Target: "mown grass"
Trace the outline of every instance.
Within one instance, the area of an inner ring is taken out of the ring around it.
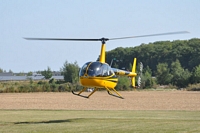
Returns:
[[[200,111],[78,111],[56,110],[0,110],[0,132],[10,132],[14,133],[19,132],[21,133],[26,132],[32,132],[51,133],[59,132],[73,133],[82,132],[103,133],[131,133],[135,132],[139,133],[152,132],[156,133],[160,132],[164,133],[179,132],[200,132]]]

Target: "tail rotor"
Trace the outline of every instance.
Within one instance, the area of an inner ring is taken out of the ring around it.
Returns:
[[[140,69],[138,76],[139,74],[137,82],[138,86],[139,89],[141,86],[142,81],[142,77],[143,65],[141,61],[140,63],[140,67],[139,71]]]

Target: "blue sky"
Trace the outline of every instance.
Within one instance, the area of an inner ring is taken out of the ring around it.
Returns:
[[[87,61],[95,61],[100,53],[101,42],[95,42],[47,41],[29,41],[22,38],[25,37],[37,37],[70,38],[98,38],[105,37],[110,38],[141,35],[178,31],[189,31],[189,34],[172,35],[152,37],[108,41],[106,45],[106,50],[108,51],[120,47],[133,47],[138,46],[143,43],[148,43],[157,41],[176,40],[184,40],[194,38],[199,38],[200,34],[200,0],[194,0],[123,0],[58,0],[0,0],[0,68],[7,71],[11,70],[15,72],[25,72],[43,70],[47,69],[48,66],[54,71],[60,70],[66,60],[71,63],[77,61],[80,67]]]

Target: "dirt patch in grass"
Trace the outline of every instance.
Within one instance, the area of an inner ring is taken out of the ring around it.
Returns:
[[[101,91],[95,93],[88,99],[76,96],[71,93],[0,93],[0,109],[39,109],[62,110],[200,110],[200,92],[176,91],[140,91],[120,92],[125,99],[121,99],[113,97],[109,95],[105,91]],[[90,93],[85,93],[86,96]]]

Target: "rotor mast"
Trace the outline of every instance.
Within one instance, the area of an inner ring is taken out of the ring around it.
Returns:
[[[105,57],[106,57],[105,53],[106,45],[105,47],[106,41],[110,40],[107,38],[100,38],[102,39],[98,39],[102,42],[100,56],[100,60],[98,60],[102,63],[105,63]]]

